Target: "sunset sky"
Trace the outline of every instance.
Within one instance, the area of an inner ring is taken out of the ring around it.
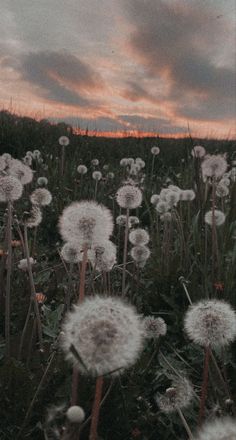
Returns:
[[[172,135],[186,134],[188,126],[193,134],[199,136],[236,137],[235,121],[236,105],[235,78],[236,0],[42,0],[0,0],[0,108],[14,111],[21,114],[58,121],[62,120],[82,128],[109,132],[126,131],[141,131]]]

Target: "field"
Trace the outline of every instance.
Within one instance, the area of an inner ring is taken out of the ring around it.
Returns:
[[[133,138],[111,139],[78,135],[67,124],[52,125],[48,122],[18,117],[7,112],[0,112],[0,169],[0,280],[1,328],[0,345],[1,417],[0,440],[25,439],[155,440],[198,439],[198,428],[216,418],[235,417],[236,381],[236,218],[236,143],[230,140],[192,139]],[[69,314],[73,304],[78,304],[78,325],[75,330],[78,339],[70,345],[67,340],[74,337],[68,328],[73,319]],[[15,190],[4,184],[10,175],[21,182]],[[81,406],[84,412],[70,414],[66,412],[71,404]],[[75,201],[94,201],[98,203],[72,205],[71,211],[63,211]],[[17,162],[11,158],[19,160],[33,171],[32,175]],[[114,245],[110,248],[105,246],[109,238]],[[98,210],[101,204],[111,211]],[[65,351],[77,366],[66,359]],[[114,229],[110,224],[112,216]]]

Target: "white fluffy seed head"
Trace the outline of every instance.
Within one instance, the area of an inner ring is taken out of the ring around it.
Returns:
[[[215,419],[205,423],[203,426],[194,437],[194,440],[235,440],[236,438],[236,420],[228,417],[224,417],[224,418]]]
[[[37,227],[42,221],[42,213],[39,206],[35,205],[33,205],[30,212],[30,216],[24,221],[25,225],[29,228]]]
[[[214,212],[214,217],[215,225],[217,226],[221,226],[225,221],[225,215],[222,211],[215,209]],[[207,212],[204,217],[205,223],[206,223],[211,226],[213,225],[213,211],[211,210]]]
[[[152,195],[150,200],[151,204],[156,205],[160,200],[160,196],[158,194],[154,194]]]
[[[202,158],[204,157],[206,153],[205,148],[199,145],[195,146],[194,146],[191,152],[192,156],[196,158]]]
[[[66,136],[61,136],[58,140],[59,144],[62,146],[68,146],[70,142],[69,138]]]
[[[38,189],[34,190],[30,196],[31,203],[35,205],[42,206],[46,206],[50,204],[52,200],[52,196],[50,192],[45,188],[36,188]]]
[[[12,158],[9,163],[8,166],[7,173],[12,176],[18,179],[22,184],[23,185],[27,184],[31,182],[33,178],[33,172],[30,167],[22,163],[20,160]]]
[[[151,253],[149,248],[147,246],[143,245],[138,245],[140,246],[136,246],[132,247],[131,252],[130,251],[131,256],[137,265],[138,264],[148,261],[147,260],[150,256]]]
[[[159,201],[155,206],[156,211],[160,214],[164,214],[168,212],[170,208],[170,206],[167,202],[163,201]]]
[[[168,194],[167,192],[165,198],[167,203],[172,207],[172,206],[176,206],[180,198],[180,192],[169,190]]]
[[[182,190],[180,194],[180,200],[183,201],[190,201],[194,200],[195,196],[195,192],[194,191],[190,189],[191,190]]]
[[[189,406],[193,398],[194,392],[192,385],[189,380],[185,377],[178,377],[173,379],[172,383],[170,387],[166,389],[165,394],[156,396],[156,400],[161,410],[165,413],[169,413],[173,412],[179,408],[181,409],[185,408]]]
[[[48,183],[48,179],[46,177],[42,176],[43,177],[39,177],[37,180],[37,184],[40,186],[46,186]]]
[[[22,184],[19,179],[16,178],[12,176],[3,176],[5,177],[0,177],[0,202],[5,202],[17,200],[21,197],[23,191],[23,187]]]
[[[99,160],[97,159],[93,159],[92,158],[91,163],[93,166],[98,166],[99,164]]]
[[[94,171],[92,174],[92,178],[97,181],[101,180],[102,178],[102,173],[99,171]]]
[[[148,232],[145,230],[141,228],[139,228],[130,232],[129,237],[129,241],[134,245],[146,245],[149,241],[150,238]]]
[[[139,222],[140,222],[138,217],[136,216],[129,216],[129,223],[130,227],[132,227],[139,224]]]
[[[159,154],[160,152],[160,151],[159,147],[155,146],[154,145],[151,149],[151,152],[154,156]]]
[[[86,174],[88,170],[86,166],[84,165],[79,165],[77,168],[77,172],[82,175]]]
[[[26,155],[22,160],[22,161],[25,165],[30,166],[32,165],[32,156],[28,155]]]
[[[74,246],[72,243],[69,242],[64,244],[61,250],[61,255],[64,260],[69,263],[76,263],[80,261],[81,261],[82,257],[80,257],[80,253],[82,256],[82,249]]]
[[[113,172],[109,172],[107,175],[107,178],[112,180],[113,179],[115,178],[115,174]]]
[[[99,240],[108,239],[112,233],[113,229],[113,221],[111,213],[109,209],[102,205],[100,205],[93,201],[82,201],[80,202],[75,202],[65,208],[59,220],[59,229],[63,239],[66,241],[83,244],[87,244],[89,247],[94,242]]]
[[[220,182],[217,186],[216,189],[216,193],[217,197],[221,198],[225,197],[229,195],[229,190],[228,186],[227,186]]]
[[[84,421],[85,417],[85,414],[83,408],[79,406],[76,405],[69,407],[66,413],[67,419],[68,419],[70,423],[75,423],[80,424]]]
[[[61,342],[64,351],[68,360],[72,362],[83,374],[88,374],[94,376],[112,373],[117,374],[121,373],[135,363],[142,348],[143,342],[143,326],[140,318],[133,307],[116,298],[95,296],[86,300],[78,306],[74,306],[74,310],[68,313],[63,328],[63,334]],[[79,355],[77,357],[71,349],[71,344]]]
[[[126,167],[130,164],[129,163],[127,158],[122,158],[120,161],[120,166],[122,167]]]
[[[100,272],[107,272],[111,271],[113,267],[116,262],[116,247],[114,243],[113,243],[109,240],[103,240],[105,241],[94,243],[92,246],[90,250],[88,250],[88,258],[91,263],[96,270]]]
[[[204,300],[190,306],[185,316],[184,323],[184,328],[189,338],[197,344],[204,346],[221,347],[227,345],[235,339],[236,335],[236,315],[230,304],[223,301],[213,299],[211,300]]]
[[[139,157],[135,159],[135,164],[139,166],[140,169],[143,169],[145,166],[145,162],[141,157],[140,159]]]
[[[227,163],[224,157],[220,155],[210,155],[206,156],[201,165],[203,178],[204,180],[208,178],[209,177],[218,179],[221,178],[226,171],[227,169]]]
[[[4,155],[0,156],[0,172],[4,170],[6,167],[6,161],[4,156],[2,156]]]
[[[134,209],[140,206],[142,202],[142,193],[140,189],[134,186],[130,185],[126,185],[121,187],[120,187],[116,195],[117,202],[120,207],[128,209]]]
[[[156,339],[160,337],[165,335],[167,331],[167,326],[165,322],[162,318],[158,317],[158,318],[152,316],[148,316],[144,318],[143,323],[144,323],[145,335],[146,338],[152,338]]]
[[[28,259],[21,259],[18,264],[18,268],[21,270],[26,271],[28,267],[27,260]],[[31,257],[30,256],[29,261],[31,266],[35,264],[37,262]]]

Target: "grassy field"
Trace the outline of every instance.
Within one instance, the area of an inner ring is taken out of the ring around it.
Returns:
[[[236,382],[236,318],[233,314],[210,317],[210,323],[206,330],[212,332],[207,343],[197,343],[198,333],[195,326],[193,338],[184,328],[184,319],[191,303],[196,304],[200,301],[224,301],[236,309],[236,143],[231,140],[191,139],[134,138],[112,139],[76,135],[67,124],[52,125],[47,121],[38,121],[0,112],[0,156],[6,153],[28,165],[33,171],[33,179],[24,186],[23,195],[13,202],[0,194],[0,276],[1,332],[0,341],[1,417],[0,440],[25,439],[40,439],[143,440],[170,440],[194,438],[198,427],[203,421],[226,416],[235,416]],[[100,409],[97,436],[91,437],[90,427],[94,417],[94,397],[98,382],[94,374],[78,374],[78,392],[72,377],[72,365],[65,358],[60,342],[62,323],[72,304],[77,303],[82,287],[85,298],[94,298],[95,293],[105,298],[119,299],[134,306],[142,326],[145,317],[161,318],[167,326],[166,334],[158,335],[158,329],[150,336],[150,328],[145,330],[139,355],[134,363],[121,374],[104,374],[102,395],[97,405]],[[58,225],[63,210],[73,201],[94,200],[110,209],[115,227],[110,239],[116,245],[116,262],[109,271],[101,270],[85,258],[84,246],[80,250],[80,262],[68,262],[62,255],[63,242]],[[133,245],[128,238],[129,233],[138,227],[148,232],[150,257],[139,262],[133,258]],[[133,209],[128,210],[119,206],[116,195],[120,187],[127,186],[141,190],[142,203]],[[85,419],[82,424],[69,423],[66,412],[70,405],[71,393],[76,395],[76,401],[85,411]],[[32,201],[31,195],[37,188],[46,189],[52,194],[52,201],[45,206]],[[23,179],[16,166],[11,169],[10,159],[4,156],[2,168],[0,159],[0,180],[10,175]],[[28,227],[32,214],[32,206],[42,213],[42,221],[36,227]],[[199,158],[191,152],[197,144],[205,148],[207,156]],[[138,217],[139,225],[130,226],[127,215]],[[63,147],[58,140],[63,136],[69,138],[69,145]],[[84,164],[88,171],[81,175],[76,168]],[[116,219],[123,214],[125,226],[118,225]],[[18,268],[22,259],[27,259],[25,269]],[[125,158],[134,158],[124,165],[119,162]],[[160,151],[156,155],[151,152],[152,147],[158,147]],[[182,190],[193,190],[186,199]],[[150,199],[154,194],[160,197],[155,201]],[[225,330],[228,315],[230,328]],[[29,265],[29,256],[36,261]],[[218,317],[223,322],[218,329]],[[188,403],[188,386],[191,382]]]

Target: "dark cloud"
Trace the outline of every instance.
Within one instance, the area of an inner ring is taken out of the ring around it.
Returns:
[[[36,86],[37,90],[37,94],[51,101],[55,101],[67,105],[75,105],[83,107],[88,105],[92,105],[91,101],[82,95],[98,87],[102,87],[102,82],[100,77],[96,75],[92,68],[71,54],[65,51],[59,52],[51,52],[36,52],[27,54],[22,56],[20,61],[14,66],[19,72],[23,80]]]
[[[228,29],[224,27],[225,23],[218,24],[216,17],[216,11],[201,0],[197,4],[193,2],[173,1],[172,2],[152,0],[145,1],[141,0],[131,0],[125,3],[127,16],[135,28],[131,34],[128,44],[132,52],[147,69],[151,78],[161,75],[170,85],[166,99],[174,103],[179,115],[191,114],[196,117],[214,119],[232,116],[235,110],[235,83],[234,60],[232,60],[232,67],[221,66],[215,61],[220,54],[224,34]],[[133,100],[131,90],[129,99]],[[216,110],[214,105],[219,101]],[[195,106],[195,100],[199,102]]]

